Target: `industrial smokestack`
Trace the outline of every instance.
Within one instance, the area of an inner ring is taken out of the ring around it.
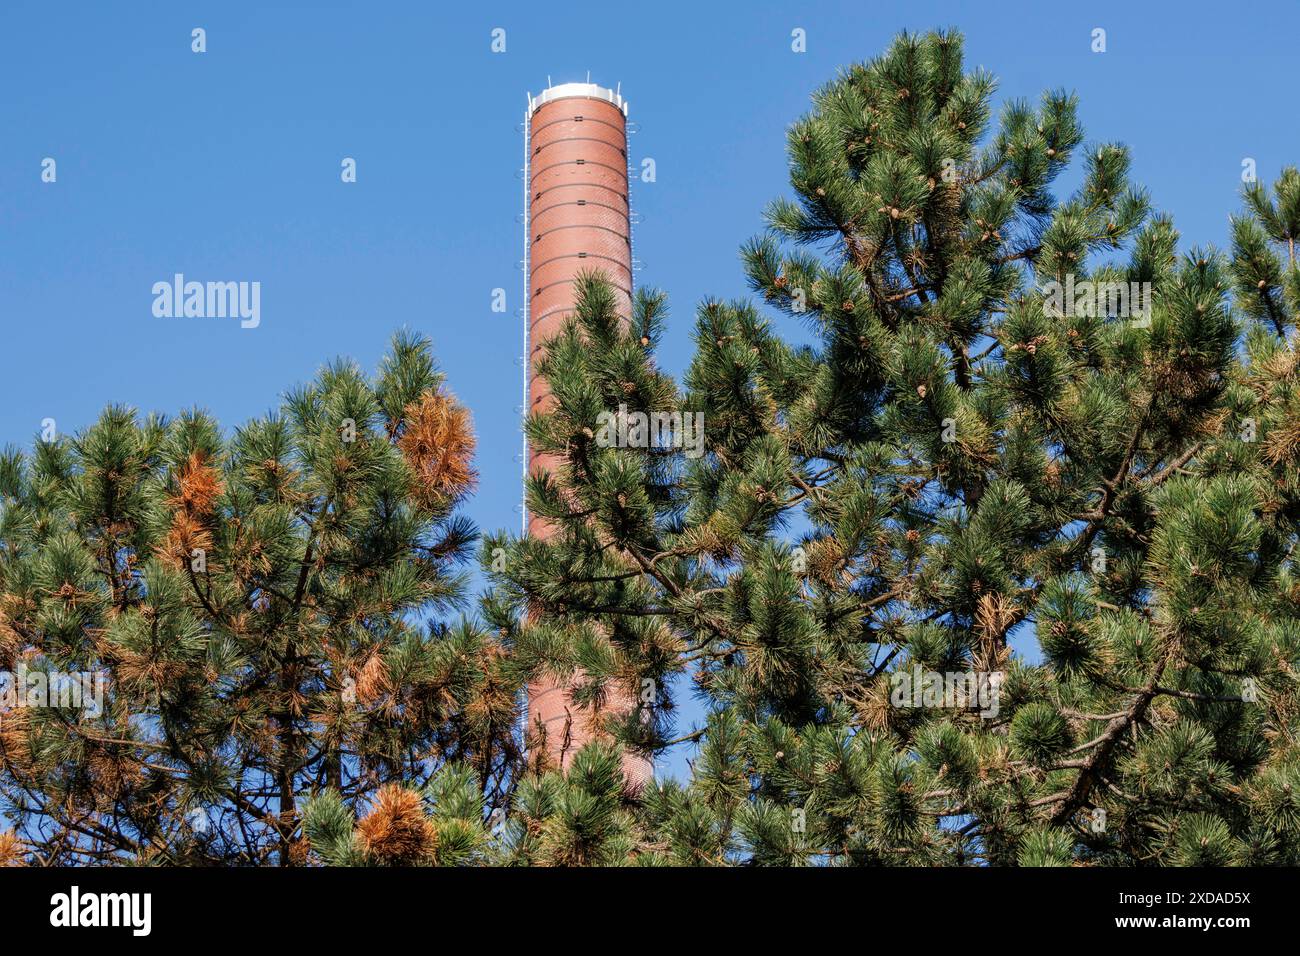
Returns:
[[[536,370],[546,342],[558,333],[575,306],[574,278],[583,270],[601,270],[615,289],[620,313],[630,317],[633,284],[627,154],[627,103],[619,93],[590,83],[569,83],[549,88],[529,100],[525,124],[526,239],[527,303],[525,310],[529,406],[532,412],[546,412],[553,404],[549,383]],[[596,735],[595,714],[574,705],[569,686],[549,680],[531,683],[528,693],[529,732],[539,737],[551,763],[567,769],[575,753]],[[653,774],[653,763],[635,754],[625,754],[623,766],[629,785],[640,788]],[[560,463],[555,457],[528,450],[528,472],[550,471]],[[545,518],[530,516],[527,533],[544,541],[555,533]],[[636,705],[622,690],[606,701],[607,712],[627,713]]]

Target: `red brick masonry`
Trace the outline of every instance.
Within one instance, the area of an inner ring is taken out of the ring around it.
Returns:
[[[553,405],[548,382],[535,371],[544,343],[557,333],[574,307],[573,279],[583,270],[602,270],[619,291],[619,312],[630,316],[632,279],[625,105],[619,95],[587,83],[558,86],[530,100],[528,176],[529,242],[529,401],[532,412],[545,411]],[[539,720],[546,732],[546,748],[553,761],[567,768],[576,752],[593,737],[592,712],[579,709],[569,697],[568,688],[552,681],[538,681],[529,686],[529,730],[536,733]],[[630,785],[640,787],[654,775],[652,761],[626,754],[622,767]],[[557,459],[529,449],[529,473],[556,467]],[[544,541],[554,533],[550,524],[537,516],[529,516],[528,533]],[[635,701],[622,691],[606,702],[607,710],[625,714],[635,706]]]

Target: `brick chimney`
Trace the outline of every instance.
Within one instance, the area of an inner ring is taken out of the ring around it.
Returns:
[[[630,316],[633,287],[627,153],[627,103],[618,92],[589,83],[569,83],[551,87],[529,101],[525,125],[526,144],[527,302],[525,310],[529,409],[533,412],[547,411],[553,404],[549,383],[536,370],[545,342],[557,334],[575,306],[574,280],[581,271],[601,271],[615,288],[620,315]],[[528,732],[544,734],[544,745],[553,763],[568,768],[576,752],[595,735],[592,711],[575,706],[568,685],[548,680],[532,683],[528,690]],[[653,776],[653,762],[634,754],[624,754],[623,768],[628,784],[637,789]],[[608,698],[604,707],[615,713],[627,713],[636,705],[622,688]],[[554,469],[559,459],[528,449],[529,473]],[[545,519],[529,515],[527,533],[544,541],[555,533]]]

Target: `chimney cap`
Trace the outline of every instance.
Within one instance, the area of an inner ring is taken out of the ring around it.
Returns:
[[[529,94],[527,116],[530,117],[540,106],[552,101],[567,98],[585,98],[602,100],[610,103],[627,115],[629,104],[621,95],[620,90],[613,90],[588,82],[571,82],[549,87],[535,97]]]

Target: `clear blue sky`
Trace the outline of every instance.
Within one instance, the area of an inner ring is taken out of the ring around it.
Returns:
[[[198,403],[229,426],[269,410],[286,386],[309,379],[325,360],[345,354],[372,370],[394,330],[405,324],[429,334],[453,390],[474,411],[482,486],[468,511],[483,528],[517,527],[521,252],[521,133],[525,91],[585,77],[622,88],[640,130],[631,140],[631,160],[656,159],[657,183],[633,183],[640,282],[666,289],[674,307],[660,360],[676,373],[688,362],[693,311],[702,298],[744,295],[737,246],[760,228],[763,204],[786,189],[783,131],[839,66],[875,55],[903,28],[959,27],[966,34],[968,61],[1000,76],[1000,97],[1033,97],[1056,85],[1077,90],[1089,139],[1126,141],[1133,149],[1135,179],[1149,185],[1155,205],[1173,214],[1185,242],[1224,244],[1246,156],[1270,183],[1286,163],[1300,163],[1294,43],[1300,32],[1300,5],[1293,3],[1035,3],[825,2],[455,4],[432,2],[40,2],[5,0],[0,13],[0,351],[3,357],[0,441],[28,445],[47,416],[64,432],[83,428],[110,401],[171,413]],[[244,331],[234,320],[154,318],[150,286],[179,272],[198,280],[256,280],[262,285],[261,327]],[[494,287],[508,289],[508,313],[489,311]],[[357,159],[358,183],[340,182],[342,158]],[[207,29],[207,53],[191,53],[192,28]],[[43,158],[57,160],[57,183],[40,182]],[[1094,27],[1107,30],[1107,53],[1089,50]],[[491,53],[491,30],[506,29],[506,53]],[[790,33],[806,30],[807,53],[792,53]]]

